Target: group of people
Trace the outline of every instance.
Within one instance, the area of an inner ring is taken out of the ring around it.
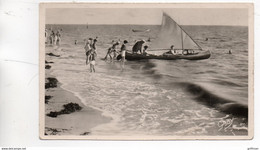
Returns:
[[[108,48],[106,56],[105,55],[104,60],[107,60],[109,55],[110,59],[110,60],[114,60],[116,57],[119,61],[120,59],[123,63],[125,61],[125,57],[127,49],[126,48],[126,44],[129,42],[126,40],[124,40],[121,46],[120,50],[117,50],[117,46],[120,45],[120,40],[118,41],[112,41],[112,46]],[[141,53],[139,54],[147,55],[146,49],[147,51],[148,47],[147,45],[143,46],[143,45],[145,42],[145,40],[139,40],[141,41],[136,41],[136,42],[132,48],[132,52],[133,54],[136,53],[136,55],[139,51]]]
[[[107,60],[109,56],[110,60],[114,60],[116,59],[121,61],[123,66],[121,67],[124,67],[125,58],[126,54],[128,41],[126,40],[124,40],[122,44],[121,43],[120,38],[118,41],[112,41],[112,46],[107,49],[107,52],[104,58],[104,60]],[[86,55],[86,63],[87,65],[90,64],[90,72],[95,72],[95,62],[97,55],[96,47],[97,37],[94,39],[90,38],[87,40],[85,40],[85,45],[84,47]],[[132,53],[135,54],[139,53],[145,55],[150,55],[146,52],[148,48],[148,46],[143,44],[147,41],[143,40],[139,40],[138,42],[137,40],[132,48]],[[173,50],[174,49],[174,45],[170,48]],[[77,44],[77,40],[75,40],[75,45]],[[119,50],[118,47],[120,45],[121,44],[121,46]]]
[[[86,57],[86,65],[90,64],[90,72],[95,72],[95,62],[97,55],[96,48],[97,38],[99,37],[94,38],[96,39],[89,38],[88,40],[84,40],[85,42],[85,46],[84,46]]]
[[[55,31],[51,29],[47,30],[49,29],[45,29],[45,43],[47,44],[56,45],[60,45],[61,39],[61,33],[62,29],[58,30],[55,32]]]
[[[117,50],[117,46],[120,45],[120,40],[118,41],[112,41],[112,46],[108,48],[108,50],[106,56],[105,55],[104,60],[107,60],[108,55],[110,58],[110,60],[112,60],[116,58],[119,59],[121,59],[122,62],[126,61],[125,60],[126,48],[126,44],[129,42],[126,40],[124,40],[122,45],[121,46],[120,50]]]

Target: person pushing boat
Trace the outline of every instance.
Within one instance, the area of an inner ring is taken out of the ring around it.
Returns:
[[[128,42],[129,41],[125,40],[124,41],[121,47],[121,58],[122,56],[121,61],[124,62],[125,60],[126,46],[126,45]]]
[[[145,45],[143,51],[143,55],[148,55],[148,53],[146,51],[148,47],[149,46]]]
[[[142,55],[142,46],[145,42],[145,40],[139,40],[141,41],[137,41],[133,47],[132,50],[133,53],[138,53],[139,50]]]
[[[111,55],[112,53],[116,53],[116,48],[118,44],[119,46],[120,42],[119,41],[114,43],[113,43],[112,47],[108,48],[108,50],[106,56],[105,55],[104,60],[107,60],[107,57],[110,56],[111,61],[113,58]],[[115,55],[116,54],[114,54],[114,55]]]

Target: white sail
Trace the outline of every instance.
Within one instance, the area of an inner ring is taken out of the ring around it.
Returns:
[[[151,45],[152,50],[153,49],[160,48],[166,48],[166,49],[171,47],[171,45],[174,45],[175,49],[200,49],[201,51],[201,47],[184,31],[171,17],[164,13],[163,14],[162,22],[161,29],[161,30],[157,37],[153,42]]]

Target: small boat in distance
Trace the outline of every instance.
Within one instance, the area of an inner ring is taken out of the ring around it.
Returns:
[[[143,30],[133,29],[132,28],[132,32],[150,32],[150,29]]]
[[[134,53],[134,54],[128,51],[127,50],[125,59],[130,60],[153,59],[160,59],[171,60],[180,59],[195,60],[208,59],[211,55],[210,51],[208,50],[203,50],[188,34],[183,28],[179,25],[169,16],[165,13],[163,13],[161,29],[156,38],[152,41],[150,46],[149,47],[146,52],[159,51],[159,52],[164,51],[175,51],[172,55],[156,54],[140,54]],[[169,48],[173,45],[174,45],[174,49]]]

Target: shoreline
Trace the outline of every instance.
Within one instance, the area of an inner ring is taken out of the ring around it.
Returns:
[[[64,135],[76,135],[81,136],[91,135],[91,129],[99,125],[107,123],[112,119],[102,115],[102,112],[91,107],[85,106],[77,96],[73,93],[62,88],[62,84],[57,80],[55,76],[51,75],[52,67],[46,67],[45,70],[45,85],[47,82],[48,78],[56,79],[57,81],[56,85],[50,84],[49,83],[50,87],[45,87],[45,119],[44,132],[45,136]],[[46,116],[51,112],[58,112],[64,110],[64,105],[69,104],[69,103],[78,104],[81,109],[66,113],[67,114],[60,114],[55,117]],[[45,65],[51,66],[55,63],[55,59],[52,59],[53,56],[46,56],[46,62],[54,62],[52,63],[45,63]],[[46,48],[45,54],[46,54],[53,49]]]

